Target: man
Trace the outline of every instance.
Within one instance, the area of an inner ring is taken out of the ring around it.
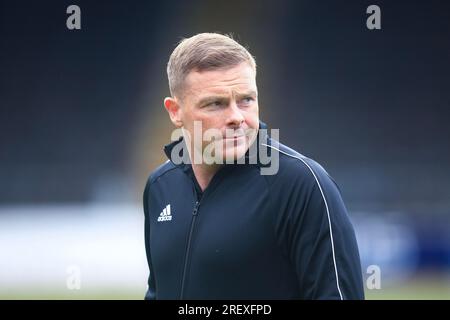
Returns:
[[[182,137],[164,148],[169,160],[151,174],[144,192],[145,230],[145,242],[150,274],[146,299],[364,299],[359,255],[354,233],[338,188],[332,179],[320,165],[264,134],[265,125],[259,121],[258,96],[256,81],[256,65],[254,59],[245,48],[227,36],[204,32],[184,40],[173,51],[167,68],[171,97],[165,98],[164,105],[174,125],[182,130]],[[260,154],[263,149],[269,152],[271,162],[278,160],[277,170],[263,174],[269,164]],[[204,139],[208,130],[215,130],[214,139]],[[206,153],[211,144],[215,145],[214,152]]]

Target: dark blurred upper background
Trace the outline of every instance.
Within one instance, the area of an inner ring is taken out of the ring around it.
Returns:
[[[255,55],[259,66],[258,80],[260,95],[261,117],[272,128],[280,128],[280,140],[323,164],[340,184],[348,205],[360,208],[418,211],[433,214],[447,214],[450,207],[450,109],[450,42],[449,3],[445,1],[377,1],[382,13],[382,30],[370,31],[366,27],[368,1],[166,1],[156,4],[151,1],[75,1],[81,8],[82,30],[69,31],[66,27],[68,1],[1,2],[1,15],[0,204],[56,202],[125,201],[137,199],[147,175],[164,157],[160,148],[169,141],[172,126],[162,106],[162,99],[169,94],[165,70],[169,54],[179,40],[199,32],[212,31],[231,33]]]
[[[161,102],[169,93],[165,68],[169,55],[179,40],[201,32],[230,33],[257,58],[260,116],[271,128],[280,128],[280,141],[321,163],[339,184],[350,212],[361,212],[408,217],[425,236],[424,247],[432,243],[429,250],[421,251],[430,261],[443,260],[450,266],[449,216],[450,207],[450,2],[446,1],[173,1],[101,1],[1,1],[0,11],[0,206],[21,205],[108,202],[120,203],[140,201],[143,187],[149,173],[165,159],[161,147],[169,142],[172,126]],[[372,4],[380,5],[382,30],[366,29],[366,8]],[[81,30],[68,30],[66,8],[74,3],[81,8]]]

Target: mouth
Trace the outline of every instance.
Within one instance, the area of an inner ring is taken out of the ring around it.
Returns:
[[[224,137],[223,136],[223,140],[228,141],[235,141],[245,139],[246,136],[244,135],[238,135],[240,136]]]
[[[223,140],[234,140],[241,139],[245,137],[246,137],[246,132],[243,130],[236,130],[233,132],[227,132],[227,133],[223,135]]]

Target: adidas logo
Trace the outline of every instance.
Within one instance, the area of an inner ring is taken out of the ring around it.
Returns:
[[[158,222],[171,221],[172,219],[171,211],[171,207],[169,203],[163,210],[160,214],[160,215],[157,220]]]

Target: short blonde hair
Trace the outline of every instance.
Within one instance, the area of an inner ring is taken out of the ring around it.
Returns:
[[[256,63],[254,57],[240,44],[229,36],[216,33],[201,33],[194,36],[181,40],[172,53],[168,62],[167,70],[170,92],[172,96],[180,96],[184,88],[184,81],[186,77],[192,70],[199,71],[205,71],[217,69],[228,68],[236,66],[243,62],[247,62],[254,70],[256,76]]]

